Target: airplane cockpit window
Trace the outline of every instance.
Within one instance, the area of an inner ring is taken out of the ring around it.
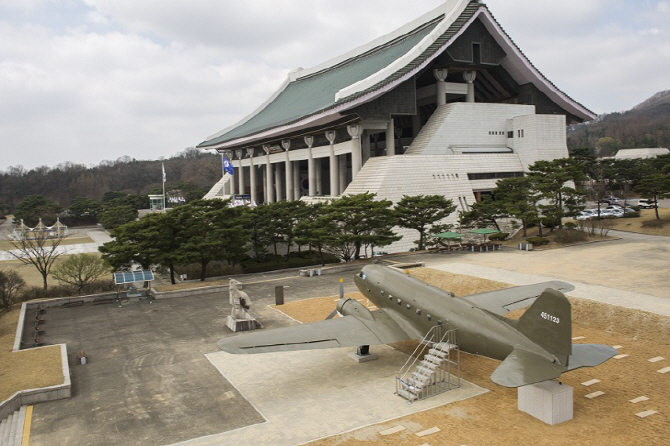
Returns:
[[[359,274],[359,275],[363,281],[364,280],[366,279],[366,275],[365,273],[361,271]]]

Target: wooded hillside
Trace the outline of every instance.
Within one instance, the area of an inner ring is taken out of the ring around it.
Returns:
[[[670,89],[656,94],[626,112],[612,113],[600,116],[593,121],[568,127],[567,140],[570,153],[576,149],[590,148],[591,154],[599,157],[606,156],[614,156],[619,149],[670,147]]]
[[[200,198],[222,177],[221,158],[214,153],[204,153],[194,149],[188,149],[173,157],[160,161],[139,161],[126,156],[113,161],[106,161],[92,167],[66,162],[52,168],[44,166],[29,171],[20,166],[12,166],[5,172],[0,172],[0,213],[4,209],[10,213],[28,195],[42,195],[55,201],[66,209],[75,198],[90,198],[100,201],[106,192],[123,192],[135,195],[140,195],[162,191],[162,175],[161,162],[165,163],[167,189],[181,189],[189,200]]]

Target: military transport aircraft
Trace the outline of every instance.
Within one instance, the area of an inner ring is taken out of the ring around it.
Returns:
[[[456,329],[458,347],[463,351],[503,361],[491,376],[492,381],[505,387],[517,387],[560,377],[562,373],[585,366],[597,366],[618,353],[613,347],[596,344],[572,344],[571,305],[562,292],[574,289],[572,285],[558,280],[461,297],[457,297],[414,278],[394,268],[373,264],[364,267],[355,277],[355,283],[364,296],[380,309],[371,311],[353,298],[339,299],[336,310],[342,317],[266,331],[261,331],[222,339],[217,344],[220,349],[229,353],[240,354],[386,344],[422,338],[434,325],[441,325],[447,330]],[[518,321],[503,317],[507,312],[531,305]]]

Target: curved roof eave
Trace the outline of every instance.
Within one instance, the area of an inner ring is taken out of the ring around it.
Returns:
[[[207,142],[226,133],[244,123],[260,112],[282,92],[292,81],[315,72],[327,66],[332,66],[333,61],[340,61],[344,55],[309,70],[299,70],[291,73],[280,89],[251,114],[234,125],[213,135],[197,147],[220,149],[253,144],[261,140],[277,138],[286,133],[334,121],[342,117],[344,112],[363,103],[368,102],[394,88],[421,70],[448,47],[478,17],[483,18],[482,22],[500,46],[510,50],[502,65],[518,83],[532,83],[553,101],[567,111],[584,120],[594,119],[597,115],[565,94],[546,78],[527,58],[494,18],[486,6],[482,4],[461,29],[436,51],[415,67],[389,82],[384,82],[403,69],[418,57],[447,30],[460,15],[470,2],[466,0],[452,0],[405,26],[415,26],[418,20],[433,17],[436,12],[446,15],[436,28],[398,61],[353,84],[338,91],[332,106],[298,120],[246,136],[208,145]],[[346,55],[358,54],[370,48],[371,43],[358,48]],[[372,42],[378,45],[380,41],[386,41],[389,36],[393,37],[404,28]],[[449,4],[453,5],[445,14],[445,8]]]
[[[437,33],[433,30],[430,34],[397,62],[365,79],[356,83],[337,92],[333,100],[333,105],[366,89],[369,82],[378,83],[380,78],[387,72],[392,73],[403,67],[412,60],[411,55],[419,54],[424,50],[455,21],[472,0],[447,0],[446,2],[429,12],[390,33],[376,39],[351,51],[308,69],[299,68],[289,73],[282,85],[262,104],[251,113],[232,125],[218,132],[207,137],[208,138],[197,146],[211,149],[235,145],[235,141],[248,139],[258,135],[260,140],[268,132],[274,133],[272,128],[248,137],[238,138],[216,144],[208,145],[209,141],[222,136],[252,119],[261,112],[271,103],[293,82],[301,78],[314,74],[371,50],[395,39],[409,32],[423,24],[444,15],[438,27],[441,32]],[[279,127],[276,129],[292,127],[291,123]]]
[[[557,104],[570,113],[585,120],[591,120],[597,118],[596,114],[571,98],[559,89],[550,81],[535,67],[504,30],[486,7],[482,7],[474,16],[482,16],[487,19],[482,21],[483,24],[501,47],[508,48],[512,50],[502,62],[503,68],[519,83],[532,83],[541,91]]]

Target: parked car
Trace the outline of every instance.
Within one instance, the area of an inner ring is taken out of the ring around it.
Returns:
[[[600,213],[600,217],[603,218],[617,218],[623,216],[623,210],[621,209],[602,209]]]
[[[657,203],[655,201],[646,199],[639,199],[637,205],[638,206],[643,209],[650,209],[658,207]]]
[[[600,200],[601,204],[602,203],[614,204],[623,203],[624,200],[614,196],[608,196]]]
[[[588,220],[589,220],[593,218],[597,218],[597,210],[583,210],[574,218],[579,221]]]

